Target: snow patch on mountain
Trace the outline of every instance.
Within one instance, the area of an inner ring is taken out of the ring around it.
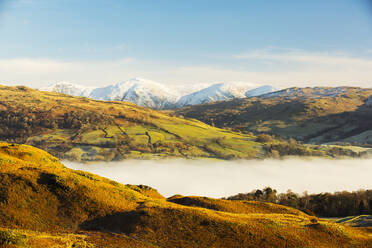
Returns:
[[[276,91],[278,90],[274,87],[269,85],[265,85],[254,89],[246,91],[245,94],[246,97],[253,97],[258,96],[269,93]]]

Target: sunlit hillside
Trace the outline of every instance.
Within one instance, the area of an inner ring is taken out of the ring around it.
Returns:
[[[67,169],[54,157],[41,150],[29,146],[0,143],[0,244],[4,247],[372,247],[372,238],[369,234],[355,228],[321,220],[291,208],[268,203],[220,200],[208,198],[175,196],[168,200],[162,197],[155,190],[145,186],[124,185],[86,172]]]
[[[298,143],[289,143],[285,141],[234,132],[213,127],[196,120],[177,117],[158,111],[140,107],[128,102],[97,101],[86,98],[35,90],[23,86],[15,87],[0,86],[0,139],[4,141],[28,144],[43,149],[60,158],[78,161],[109,161],[130,158],[164,158],[173,157],[196,158],[220,158],[224,159],[278,157],[288,155],[299,155],[331,157],[338,155],[357,156],[360,154],[349,150],[342,151],[327,147],[305,146]]]

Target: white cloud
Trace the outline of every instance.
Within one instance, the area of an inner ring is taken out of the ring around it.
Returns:
[[[80,84],[94,86],[101,86],[125,80],[134,77],[143,77],[180,88],[185,87],[210,84],[214,82],[244,82],[254,84],[271,84],[278,88],[294,86],[336,86],[343,85],[367,87],[372,87],[372,59],[367,55],[358,57],[339,52],[309,52],[303,50],[268,48],[267,49],[257,50],[228,57],[220,57],[210,58],[210,63],[190,65],[177,65],[171,62],[149,61],[130,58],[124,58],[120,60],[96,61],[64,61],[39,58],[0,59],[0,81],[15,84],[23,84],[33,87],[41,87],[56,81],[68,81]]]

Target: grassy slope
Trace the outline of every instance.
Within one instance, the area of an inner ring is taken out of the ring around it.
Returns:
[[[0,143],[0,243],[7,243],[7,247],[180,247],[351,247],[371,247],[372,237],[362,231],[349,227],[317,219],[294,209],[273,204],[238,201],[230,201],[198,197],[189,197],[192,201],[182,197],[174,197],[168,200],[163,198],[153,189],[143,186],[124,185],[86,172],[67,169],[55,158],[45,152],[26,145],[12,145]]]
[[[214,124],[219,127],[228,127],[240,130],[249,131],[256,133],[264,132],[277,134],[283,137],[292,137],[309,142],[314,142],[318,143],[334,141],[356,141],[361,143],[372,142],[372,135],[368,136],[372,122],[371,115],[371,108],[364,104],[368,97],[372,95],[372,89],[366,89],[345,87],[345,92],[336,97],[326,96],[318,97],[314,88],[294,88],[290,90],[302,92],[295,96],[289,97],[280,96],[268,98],[254,97],[256,98],[239,99],[226,102],[220,102],[202,105],[187,107],[176,111],[176,113],[188,117],[198,119],[206,123]],[[330,88],[322,88],[323,92]]]

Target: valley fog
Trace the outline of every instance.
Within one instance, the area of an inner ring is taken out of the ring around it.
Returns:
[[[175,194],[215,197],[225,197],[240,193],[250,192],[254,189],[261,189],[267,186],[277,189],[279,194],[290,189],[298,194],[306,191],[310,193],[331,192],[346,190],[372,189],[372,159],[352,160],[288,159],[283,160],[214,161],[208,160],[165,160],[161,161],[147,160],[129,160],[117,162],[106,162],[90,164],[73,163],[68,161],[63,162],[68,168],[87,171],[126,184],[141,184],[150,186],[156,189],[165,197],[169,197]]]

